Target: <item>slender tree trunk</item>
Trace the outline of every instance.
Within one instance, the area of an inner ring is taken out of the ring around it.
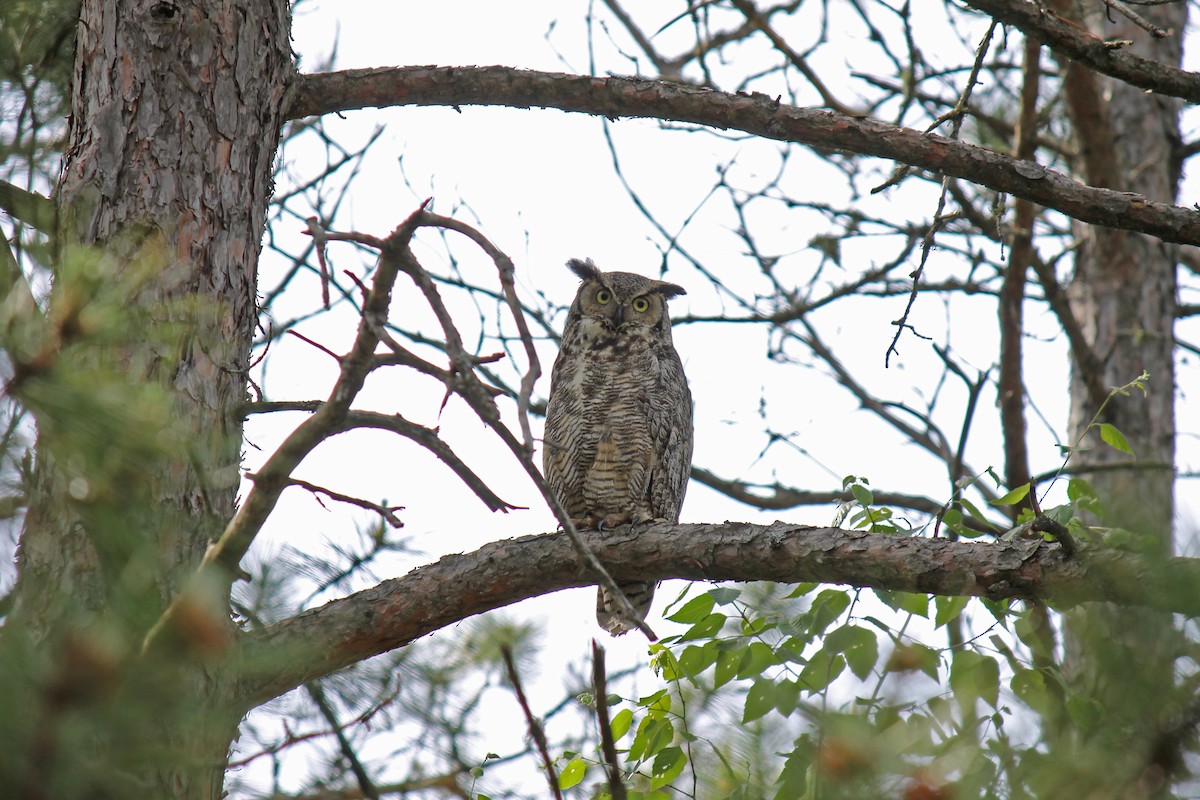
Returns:
[[[1084,438],[1071,460],[1075,467],[1130,464],[1129,468],[1085,473],[1106,508],[1100,524],[1133,531],[1140,549],[1164,555],[1171,551],[1174,473],[1174,341],[1177,247],[1141,234],[1076,224],[1079,246],[1068,291],[1074,314],[1091,346],[1100,375],[1075,363],[1071,389],[1071,427],[1073,439]],[[1153,200],[1174,202],[1180,176],[1179,101],[1152,94],[1067,62],[1063,64],[1066,97],[1079,151],[1079,170],[1087,183],[1143,195]],[[1172,637],[1169,617],[1104,605],[1070,614],[1064,623],[1068,674],[1075,689],[1097,700],[1106,713],[1105,725],[1156,726],[1171,712]],[[1156,39],[1121,15],[1106,16],[1103,4],[1086,3],[1061,10],[1105,40],[1131,40],[1133,52],[1178,67],[1187,12],[1186,2],[1138,7],[1138,12],[1172,35]],[[1116,426],[1136,452],[1136,459],[1101,442],[1097,429],[1088,430],[1111,388],[1126,385],[1144,372],[1149,376],[1147,395],[1135,391],[1111,399],[1096,421]]]
[[[58,280],[72,260],[97,259],[102,282],[137,282],[129,300],[148,320],[144,339],[96,351],[97,367],[118,370],[130,384],[165,387],[174,413],[162,432],[170,449],[145,486],[117,486],[131,499],[106,502],[78,473],[70,455],[50,447],[52,421],[38,417],[37,474],[19,557],[19,578],[9,630],[20,630],[53,678],[37,707],[32,765],[24,778],[24,796],[69,797],[86,790],[96,797],[117,793],[116,784],[86,786],[100,775],[121,773],[144,797],[219,798],[227,751],[238,720],[217,711],[228,681],[214,659],[228,621],[227,596],[215,598],[222,611],[178,638],[171,664],[139,657],[140,638],[175,596],[233,512],[240,475],[241,419],[256,310],[256,270],[272,179],[284,93],[292,69],[289,6],[285,0],[125,0],[84,0],[75,58],[70,139],[56,198],[60,215]],[[115,672],[117,685],[87,693],[87,703],[121,704],[116,733],[91,735],[94,752],[81,753],[68,722],[80,714],[75,687],[103,671]],[[112,664],[100,657],[95,630],[110,632]],[[73,771],[66,764],[74,759],[93,759],[93,773]],[[96,447],[117,450],[124,444],[119,433]]]
[[[1096,414],[1109,389],[1129,383],[1144,371],[1149,374],[1149,393],[1113,398],[1099,421],[1113,424],[1128,438],[1144,468],[1095,473],[1088,478],[1116,506],[1111,510],[1136,530],[1150,533],[1169,551],[1173,516],[1173,474],[1162,466],[1174,463],[1174,341],[1177,247],[1145,235],[1078,224],[1080,244],[1069,289],[1073,308],[1103,371],[1099,377],[1075,369],[1072,385],[1072,430],[1077,438]],[[1141,194],[1152,200],[1175,202],[1180,174],[1179,100],[1151,94],[1069,63],[1066,68],[1067,97],[1080,151],[1082,176],[1091,184]],[[1182,32],[1188,5],[1171,3],[1147,9],[1146,16],[1175,35],[1156,40],[1122,16],[1109,23],[1100,5],[1089,4],[1091,28],[1104,39],[1131,39],[1138,54],[1176,67],[1180,65]],[[1130,461],[1129,456],[1103,444],[1094,430],[1084,440],[1085,451],[1075,457],[1076,464],[1096,465]]]

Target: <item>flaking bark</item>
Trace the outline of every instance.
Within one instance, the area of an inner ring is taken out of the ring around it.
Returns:
[[[745,523],[658,525],[639,531],[582,532],[585,541],[617,581],[653,580],[658,578],[831,583],[898,591],[983,597],[1037,599],[1062,608],[1100,600],[1200,615],[1200,559],[1174,559],[1154,564],[1125,552],[1093,548],[1068,558],[1060,545],[1037,538],[1010,542],[965,542],[875,534],[778,522],[768,526]],[[563,533],[555,533],[494,542],[468,554],[456,554],[252,634],[243,641],[242,702],[248,709],[305,682],[406,644],[466,618],[531,597],[595,582]]]
[[[497,67],[442,67],[425,66],[355,70],[298,76],[286,114],[289,119],[364,108],[412,105],[540,107],[611,117],[651,118],[702,125],[724,130],[738,130],[768,139],[798,143],[812,147],[890,159],[941,174],[962,178],[1057,210],[1083,222],[1147,233],[1164,241],[1200,245],[1200,213],[1133,193],[1087,186],[1033,162],[1015,159],[988,149],[873,120],[786,105],[767,95],[721,92],[684,84],[638,78],[581,76]]]

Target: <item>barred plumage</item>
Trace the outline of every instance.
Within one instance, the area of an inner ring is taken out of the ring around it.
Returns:
[[[680,359],[673,345],[666,300],[686,292],[676,285],[625,272],[602,272],[589,260],[572,259],[566,263],[583,281],[568,314],[559,353],[553,368],[544,440],[543,467],[548,484],[573,519],[581,526],[607,528],[627,522],[639,523],[653,520],[677,522],[687,486],[693,442],[692,402]],[[597,617],[601,626],[616,636],[633,629],[633,622],[619,614],[604,589],[598,590]],[[642,620],[650,608],[655,584],[640,582],[621,585]]]

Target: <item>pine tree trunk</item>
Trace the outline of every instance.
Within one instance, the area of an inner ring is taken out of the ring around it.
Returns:
[[[1071,392],[1071,426],[1073,441],[1083,436],[1081,450],[1072,455],[1073,467],[1101,467],[1085,474],[1106,508],[1099,523],[1132,531],[1141,550],[1166,555],[1172,548],[1174,457],[1174,341],[1177,247],[1140,234],[1078,224],[1074,226],[1080,243],[1068,292],[1072,307],[1095,355],[1093,368],[1074,365]],[[1146,92],[1069,62],[1063,64],[1067,102],[1080,151],[1078,169],[1088,183],[1143,195],[1152,200],[1174,202],[1180,177],[1179,101]],[[1068,615],[1064,626],[1068,673],[1076,689],[1099,701],[1107,714],[1105,725],[1151,725],[1169,710],[1172,663],[1170,618],[1161,615],[1100,605]],[[1102,4],[1080,4],[1062,12],[1107,40],[1130,40],[1135,53],[1178,68],[1187,11],[1185,2],[1139,7],[1138,12],[1172,35],[1157,39],[1118,14],[1107,18]],[[1112,424],[1126,437],[1137,459],[1103,443],[1095,427],[1084,435],[1112,388],[1128,384],[1144,372],[1149,376],[1146,396],[1139,391],[1113,397],[1095,422]],[[1113,464],[1132,462],[1129,469],[1110,469]]]
[[[135,382],[156,382],[172,396],[171,441],[180,445],[144,487],[126,486],[131,498],[150,496],[149,510],[130,499],[121,542],[103,539],[86,483],[73,481],[71,460],[52,450],[41,418],[36,478],[19,555],[19,577],[9,629],[25,631],[28,646],[53,677],[35,708],[23,797],[116,796],[118,780],[95,786],[98,776],[119,775],[143,797],[219,798],[226,756],[238,720],[219,711],[228,679],[203,656],[209,631],[195,631],[197,641],[182,640],[170,665],[137,656],[140,638],[175,596],[233,512],[240,475],[241,419],[256,312],[256,268],[269,200],[285,88],[291,74],[290,11],[286,0],[197,0],[193,2],[84,0],[75,59],[70,138],[58,191],[60,274],[79,246],[102,251],[103,280],[118,284],[152,263],[155,273],[131,296],[150,321],[142,349],[134,342],[95,357]],[[120,704],[113,733],[79,733],[69,727],[82,713],[80,695],[99,718]],[[101,691],[77,690],[100,672],[116,672],[118,685]],[[98,656],[96,629],[112,633],[113,665]],[[174,324],[187,325],[183,336],[158,336]],[[161,353],[161,341],[177,342],[176,352]],[[95,751],[79,752],[78,733]],[[229,625],[226,603],[218,625]]]

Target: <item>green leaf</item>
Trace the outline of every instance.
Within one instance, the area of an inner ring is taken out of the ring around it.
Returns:
[[[889,656],[885,669],[894,672],[922,671],[935,681],[939,681],[940,656],[937,651],[927,646],[917,643],[898,644]]]
[[[1105,715],[1103,707],[1096,700],[1072,694],[1067,701],[1067,708],[1069,716],[1082,733],[1090,733],[1097,730]]]
[[[767,679],[758,679],[751,687],[747,694],[744,705],[742,722],[744,724],[760,718],[773,709],[775,704],[774,699],[774,683]]]
[[[767,630],[777,627],[777,623],[762,617],[748,617],[743,620],[741,627],[743,636],[754,637],[758,636]]]
[[[692,625],[706,618],[712,611],[714,604],[714,597],[706,592],[691,599],[686,604],[673,614],[666,618],[672,621]]]
[[[986,598],[979,598],[980,603],[992,614],[994,618],[1006,628],[1008,627],[1011,607],[1011,600],[1007,599],[997,600],[993,600]]]
[[[990,501],[991,505],[1001,506],[1010,505],[1014,505],[1020,502],[1029,494],[1031,487],[1029,483],[1025,483],[1013,489],[998,499]]]
[[[1033,669],[1022,669],[1015,672],[1010,682],[1010,687],[1015,695],[1036,712],[1044,714],[1050,711],[1052,706],[1044,677],[1041,673]]]
[[[682,749],[675,746],[665,748],[656,755],[651,767],[652,780],[651,789],[657,789],[667,785],[681,774],[687,763],[687,758]]]
[[[711,613],[695,624],[679,637],[680,641],[711,638],[721,630],[727,618],[725,614]]]
[[[785,679],[780,679],[775,685],[773,693],[775,710],[786,718],[790,716],[796,708],[799,702],[799,696],[801,688],[798,682]]]
[[[854,483],[849,488],[856,501],[862,506],[867,507],[873,504],[873,492],[865,486],[859,483]]]
[[[773,650],[767,645],[760,641],[753,641],[746,647],[737,671],[737,678],[743,679],[759,676],[767,667],[778,664],[779,660]]]
[[[982,699],[993,707],[997,707],[999,691],[999,666],[995,659],[969,650],[961,650],[955,654],[951,664],[950,677],[950,685],[960,704],[965,707],[972,705],[976,699]]]
[[[716,587],[707,592],[714,600],[717,605],[727,605],[737,600],[742,593],[741,589],[729,587]]]
[[[969,602],[970,598],[966,596],[939,596],[934,597],[936,611],[935,616],[935,627],[941,627],[959,616]]]
[[[803,583],[796,584],[793,590],[786,595],[784,599],[790,599],[803,596],[817,588],[820,584],[813,582],[801,582]]]
[[[667,681],[678,681],[681,676],[679,664],[673,653],[667,648],[656,643],[651,645],[652,655],[650,661],[650,667]]]
[[[702,646],[690,645],[684,649],[678,660],[679,667],[686,675],[694,677],[702,673],[718,659],[718,650],[715,643],[711,641]]]
[[[945,510],[942,516],[942,523],[956,532],[960,532],[963,527],[963,516],[962,511],[958,508],[950,508]]]
[[[814,767],[811,757],[811,753],[801,746],[797,746],[785,759],[784,766],[777,780],[779,787],[778,791],[774,796],[774,800],[793,800],[815,796],[812,791],[814,775]]]
[[[1085,500],[1097,500],[1098,496],[1095,490],[1088,481],[1082,478],[1073,477],[1069,479],[1067,489],[1067,496],[1070,501],[1077,504]]]
[[[975,504],[964,498],[959,500],[959,504],[969,513],[978,520],[987,521],[987,516]]]
[[[576,758],[569,761],[559,774],[558,783],[560,789],[568,789],[575,786],[581,782],[585,775],[587,767],[586,763],[580,759]]]
[[[1099,426],[1101,439],[1110,446],[1119,451],[1134,455],[1134,452],[1124,435],[1114,426],[1108,423],[1100,423]]]
[[[674,728],[672,722],[667,717],[645,717],[639,726],[627,756],[627,761],[634,762],[650,758],[670,744],[674,737]]]
[[[813,693],[822,691],[839,676],[846,666],[846,661],[842,655],[831,653],[827,648],[822,648],[813,657],[801,672],[798,680],[804,690]]]
[[[808,614],[811,618],[809,629],[810,634],[814,636],[819,635],[849,607],[850,603],[849,593],[841,590],[826,589],[819,593],[813,602]]]
[[[874,633],[862,627],[847,624],[830,633],[825,640],[825,647],[843,654],[850,669],[859,679],[865,679],[874,668],[878,659],[878,640]]]
[[[735,650],[723,650],[719,652],[714,673],[714,689],[720,688],[736,676],[745,649],[740,648]]]
[[[629,730],[632,724],[633,718],[633,713],[631,709],[626,708],[621,710],[613,716],[610,722],[610,728],[614,741],[622,738]]]
[[[928,618],[929,595],[921,594],[874,589],[876,596],[885,604],[895,610],[904,611],[919,616]]]
[[[646,709],[652,714],[661,715],[670,711],[671,707],[671,699],[669,690],[664,688],[638,700],[638,705]]]

